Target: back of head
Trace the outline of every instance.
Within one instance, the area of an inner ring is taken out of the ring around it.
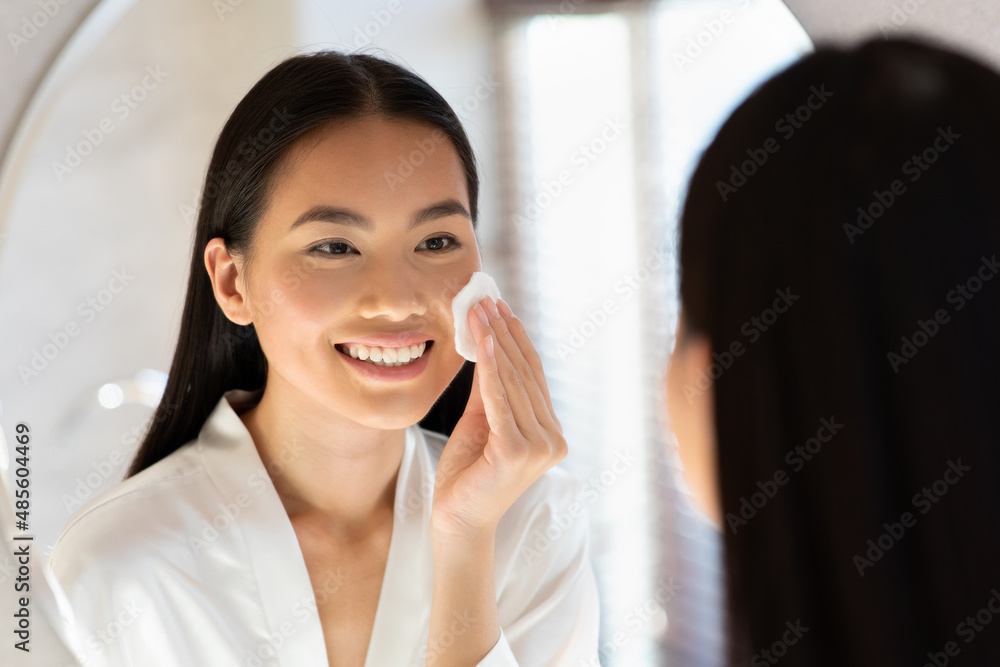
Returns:
[[[1000,163],[1000,76],[970,59],[912,40],[873,40],[850,49],[821,48],[761,86],[734,112],[703,156],[691,184],[683,215],[681,242],[681,299],[689,331],[709,336],[715,356],[714,389],[734,662],[771,665],[768,655],[785,665],[942,664],[960,654],[963,664],[988,664],[984,657],[1000,655],[1000,627],[983,628],[982,608],[1000,612],[1000,473],[997,456],[1000,428]]]

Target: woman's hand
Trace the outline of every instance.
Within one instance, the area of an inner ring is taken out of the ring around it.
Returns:
[[[502,300],[497,304],[487,296],[469,311],[468,318],[478,349],[471,394],[465,410],[443,450],[437,470],[431,524],[436,537],[463,539],[491,535],[505,512],[522,493],[546,471],[565,457],[568,450],[561,425],[554,413],[539,356],[530,341],[522,324]]]

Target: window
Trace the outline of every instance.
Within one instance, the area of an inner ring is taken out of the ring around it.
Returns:
[[[656,3],[618,4],[565,0],[560,4],[511,7],[498,0],[497,59],[507,85],[502,88],[502,240],[512,292],[545,366],[553,401],[572,451],[564,465],[585,481],[592,528],[592,553],[602,600],[601,650],[590,665],[718,665],[723,655],[721,536],[691,506],[662,409],[662,380],[673,337],[677,311],[676,223],[686,184],[700,154],[728,114],[760,82],[812,48],[808,39],[780,0],[665,0]]]

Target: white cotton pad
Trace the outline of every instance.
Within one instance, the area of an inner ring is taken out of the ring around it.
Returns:
[[[455,329],[455,346],[458,353],[465,358],[473,362],[477,362],[477,344],[468,324],[468,313],[473,306],[485,297],[489,296],[496,300],[501,298],[499,290],[493,279],[487,274],[483,272],[475,272],[466,286],[457,293],[452,302],[452,311]]]

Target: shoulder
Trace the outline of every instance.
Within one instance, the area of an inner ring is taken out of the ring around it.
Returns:
[[[182,537],[178,526],[190,521],[192,507],[203,505],[198,499],[205,493],[204,484],[207,479],[197,448],[197,441],[190,441],[163,459],[93,498],[71,514],[55,544],[50,564],[55,572],[72,570],[75,563],[82,563],[91,557],[121,556],[141,543],[143,549],[154,548],[158,539],[174,542]]]

